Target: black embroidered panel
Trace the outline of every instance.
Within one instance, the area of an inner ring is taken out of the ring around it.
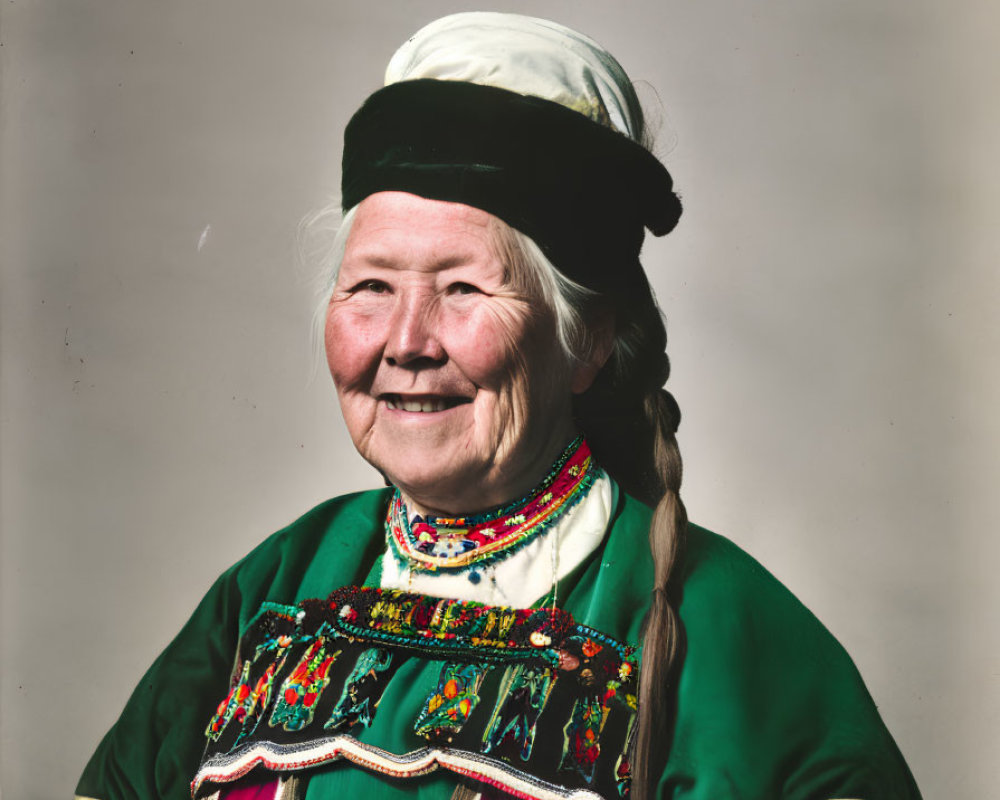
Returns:
[[[560,609],[514,609],[365,587],[346,587],[324,600],[311,600],[294,607],[265,603],[243,636],[230,689],[206,728],[207,748],[194,788],[200,796],[254,768],[280,772],[307,768],[342,758],[403,778],[411,773],[392,766],[398,760],[421,765],[421,773],[440,767],[468,774],[461,764],[470,758],[489,766],[481,780],[510,790],[515,780],[551,787],[552,792],[518,789],[523,796],[553,797],[569,788],[587,789],[604,798],[627,794],[629,782],[628,756],[635,718],[637,673],[634,648],[576,622]],[[429,747],[423,760],[386,752],[368,733],[387,687],[400,667],[410,659],[442,663],[437,682],[411,691],[426,696],[416,717],[392,722],[407,727]],[[293,753],[307,753],[308,759],[291,758]]]

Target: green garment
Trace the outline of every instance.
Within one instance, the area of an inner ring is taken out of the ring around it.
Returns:
[[[682,800],[849,798],[908,800],[920,794],[848,655],[807,609],[753,559],[723,537],[691,525],[681,577],[680,614],[686,637],[686,651],[676,701],[676,720],[659,782],[658,797]],[[376,490],[329,500],[264,542],[219,578],[183,629],[144,676],[115,726],[105,737],[82,776],[76,793],[102,800],[186,798],[203,750],[205,727],[227,690],[238,639],[264,601],[292,605],[310,598],[324,598],[338,587],[362,583],[384,549],[383,519],[389,492]],[[638,642],[652,581],[647,542],[651,511],[639,502],[619,492],[605,542],[584,565],[559,604],[579,622],[626,642]],[[307,775],[306,800],[346,797],[448,799],[455,784],[454,776],[440,769],[421,778],[391,779],[339,761]],[[367,740],[399,754],[412,747],[412,716],[401,722],[385,711],[411,706],[440,672],[440,665],[414,662],[390,682]]]

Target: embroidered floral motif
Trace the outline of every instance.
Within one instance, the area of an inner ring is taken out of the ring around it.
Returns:
[[[220,703],[204,734],[212,741],[216,741],[220,738],[230,721],[236,717],[238,711],[242,711],[243,704],[252,692],[248,684],[251,662],[246,660],[241,667],[239,680],[232,687],[226,698]],[[243,718],[238,718],[236,722],[241,723]]]
[[[387,537],[391,551],[400,562],[419,570],[462,570],[475,566],[484,566],[511,555],[557,521],[570,508],[585,496],[593,482],[595,471],[588,444],[579,436],[561,455],[546,478],[532,493],[511,504],[480,515],[463,517],[409,517],[401,495],[397,489],[390,506],[386,521]]]
[[[309,646],[291,673],[283,682],[268,724],[273,727],[280,725],[287,731],[295,731],[303,729],[312,722],[315,712],[316,701],[329,682],[329,669],[342,651],[327,646],[326,636],[318,636]]]
[[[569,720],[564,728],[564,745],[560,768],[576,770],[588,783],[593,781],[595,765],[601,752],[600,737],[608,718],[611,705],[616,698],[634,714],[636,708],[635,695],[629,692],[619,693],[624,684],[629,683],[636,668],[631,649],[620,658],[608,658],[608,650],[621,650],[620,644],[592,629],[578,626],[574,646],[566,649],[580,653],[579,662],[571,669],[586,694],[575,702]],[[630,777],[627,754],[623,758],[619,758],[619,769],[624,762],[624,771],[616,778],[619,791],[627,790]]]
[[[240,721],[242,728],[236,740],[236,744],[253,735],[263,716],[264,709],[268,706],[273,688],[275,673],[284,663],[283,659],[279,661],[274,661],[268,665],[264,673],[260,676],[246,700],[243,707],[244,715]]]
[[[241,652],[244,647],[253,653],[253,657],[243,657],[234,673],[239,675],[226,698],[219,706],[206,731],[206,735],[210,741],[218,741],[232,720],[242,727],[237,743],[255,730],[263,711],[270,700],[270,694],[275,672],[284,664],[283,656],[293,639],[287,634],[294,631],[300,608],[265,602],[250,623],[250,634],[241,645]],[[251,675],[258,672],[257,665],[266,659],[271,653],[271,663],[255,681]]]
[[[579,698],[574,705],[570,718],[564,729],[565,743],[562,761],[560,765],[560,769],[575,769],[589,783],[593,781],[594,768],[600,753],[600,735],[608,711],[599,698]]]
[[[478,664],[447,662],[443,667],[436,689],[427,699],[414,727],[415,733],[430,738],[435,738],[447,733],[456,733],[461,730],[480,700],[479,693],[482,682],[488,668]]]
[[[370,726],[389,676],[386,674],[392,665],[392,653],[380,648],[368,648],[361,653],[355,666],[346,680],[342,693],[329,719],[324,725],[325,729],[346,729],[358,723],[366,727]]]
[[[556,674],[552,669],[521,665],[507,667],[502,680],[497,704],[483,738],[484,754],[493,752],[502,757],[512,760],[517,754],[524,762],[529,759],[533,746],[537,721],[548,700],[556,681]]]

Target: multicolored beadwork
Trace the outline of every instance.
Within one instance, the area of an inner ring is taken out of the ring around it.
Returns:
[[[333,592],[328,601],[334,625],[341,634],[354,640],[405,648],[441,659],[467,658],[482,664],[526,659],[558,667],[560,657],[553,645],[571,636],[575,628],[572,616],[559,608],[518,609],[450,599],[435,598],[420,594],[369,587],[347,587]]]
[[[485,566],[508,557],[553,525],[571,508],[586,495],[595,478],[595,469],[589,447],[583,437],[578,437],[567,447],[540,485],[529,494],[514,502],[482,514],[461,517],[419,516],[409,517],[401,494],[397,489],[390,504],[386,521],[387,538],[391,552],[398,561],[418,571],[461,570]]]

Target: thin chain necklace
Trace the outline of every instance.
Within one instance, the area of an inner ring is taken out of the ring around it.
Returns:
[[[593,483],[596,472],[589,447],[583,437],[577,437],[561,454],[541,484],[519,500],[477,515],[454,517],[408,515],[401,493],[397,489],[390,504],[386,521],[387,538],[391,552],[400,564],[416,571],[445,571],[458,572],[487,566],[510,556],[557,522],[567,511],[584,497]]]

